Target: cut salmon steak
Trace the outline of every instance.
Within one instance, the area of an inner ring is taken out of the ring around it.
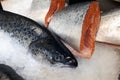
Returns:
[[[71,46],[76,50],[78,56],[85,58],[90,58],[92,55],[94,50],[95,44],[95,37],[98,30],[99,25],[100,21],[100,11],[98,2],[94,1],[92,2],[88,2],[82,3],[71,5],[65,8],[61,11],[60,11],[53,16],[53,18],[50,23],[48,27],[49,29],[53,31],[60,36],[63,40],[64,41]],[[69,24],[70,26],[67,25]]]
[[[50,21],[53,14],[58,11],[64,8],[65,6],[65,0],[51,0],[51,2],[49,10],[46,16],[45,17],[45,24],[47,28]]]

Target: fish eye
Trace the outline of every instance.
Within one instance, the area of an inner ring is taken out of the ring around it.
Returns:
[[[54,58],[56,61],[60,61],[63,60],[63,55],[55,55]]]

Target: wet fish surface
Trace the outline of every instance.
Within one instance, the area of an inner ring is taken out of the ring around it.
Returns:
[[[120,36],[117,34],[120,34],[120,7],[117,8],[112,10],[111,10],[102,14],[101,19],[100,26],[96,37],[96,41],[101,42],[107,43],[120,46]]]
[[[41,53],[45,55],[48,60],[53,64],[58,63],[62,63],[68,66],[68,65],[72,67],[77,67],[78,65],[77,61],[73,55],[71,53],[62,43],[56,36],[49,31],[43,26],[42,26],[31,20],[25,17],[15,14],[5,11],[1,11],[0,14],[0,31],[4,31],[4,32],[9,34],[11,38],[12,38],[16,39],[18,43],[22,44],[23,47],[24,45],[24,47],[29,49],[29,51],[33,53],[33,55],[37,56],[38,54],[42,54]]]

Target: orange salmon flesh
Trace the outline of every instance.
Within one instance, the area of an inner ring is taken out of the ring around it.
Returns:
[[[50,21],[53,14],[58,11],[63,9],[65,6],[65,0],[51,0],[51,2],[49,10],[47,14],[46,13],[45,22],[46,27],[48,27],[48,25]]]
[[[100,21],[100,11],[98,2],[94,2],[96,1],[92,2],[91,1],[89,8],[90,9],[88,9],[83,22],[81,37],[80,47],[80,51],[79,51],[81,55],[81,57],[86,58],[90,58],[92,55],[94,50],[95,44],[95,36],[98,30],[99,25]]]

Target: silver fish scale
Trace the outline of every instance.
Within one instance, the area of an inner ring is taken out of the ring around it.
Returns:
[[[53,17],[53,18],[50,23],[48,28],[50,28],[48,29],[54,32],[58,35],[69,44],[77,50],[79,51],[79,49],[81,38],[81,32],[84,19],[87,11],[90,5],[90,2],[84,2],[86,3],[82,3],[71,5],[56,13]],[[70,29],[67,28],[69,27]]]
[[[43,32],[39,27],[40,26],[35,25],[32,21],[29,21],[24,18],[21,18],[21,17],[17,15],[14,17],[14,15],[2,12],[4,13],[0,14],[0,30],[2,30],[7,33],[11,35],[10,36],[16,39],[21,43],[24,45],[22,46],[28,47],[31,42],[37,40]]]

